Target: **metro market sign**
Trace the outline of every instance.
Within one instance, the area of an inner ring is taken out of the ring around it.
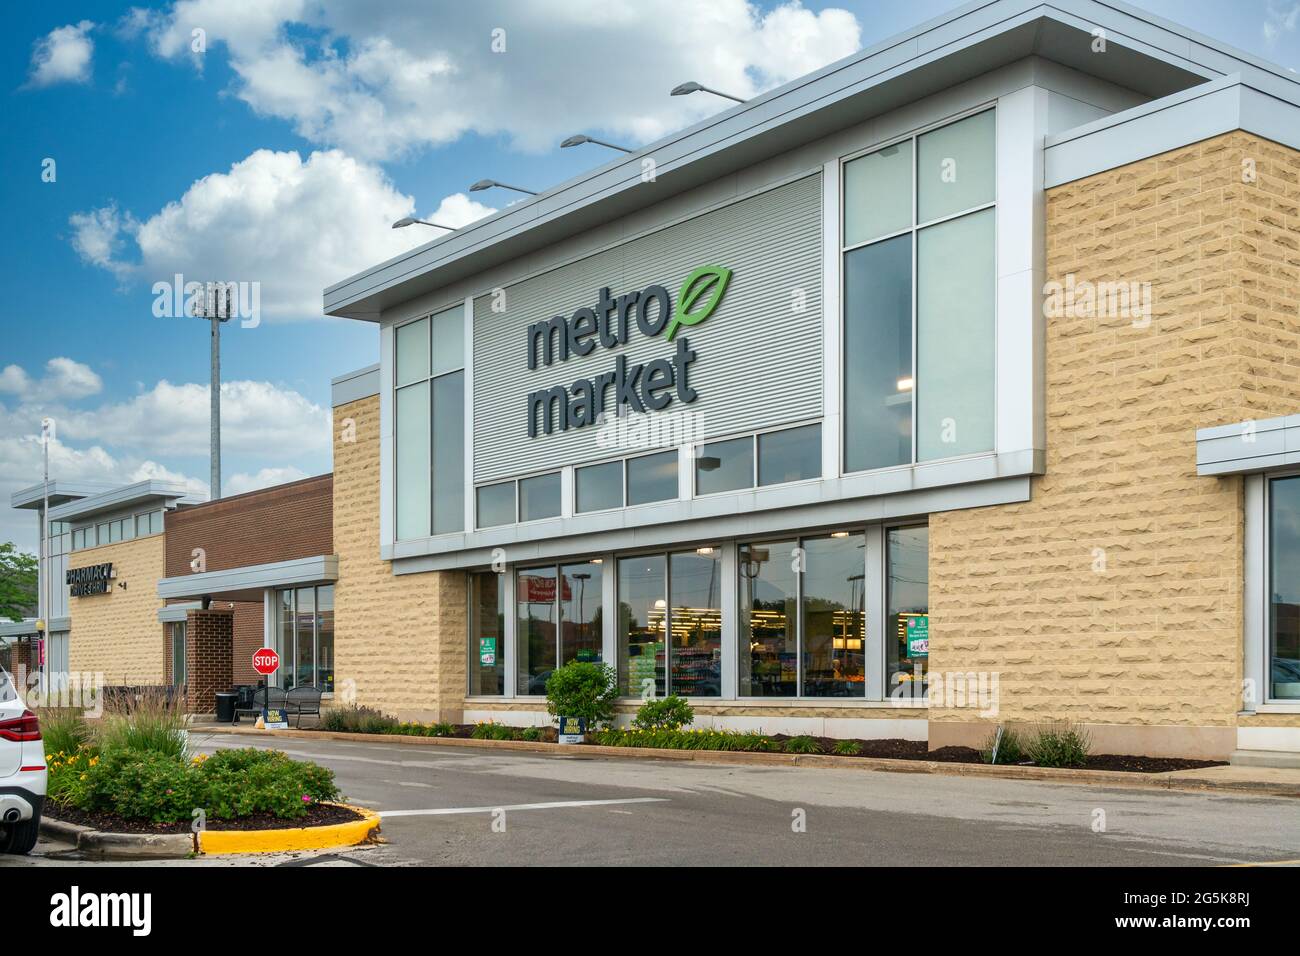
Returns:
[[[561,315],[530,325],[527,330],[528,368],[537,369],[540,362],[548,365],[591,354],[596,348],[615,349],[628,343],[633,325],[646,337],[662,336],[671,343],[681,328],[699,325],[717,309],[728,286],[733,271],[725,267],[708,265],[697,268],[685,278],[678,293],[676,313],[668,289],[655,283],[642,290],[612,297],[608,286],[599,290],[595,307],[580,307],[568,318]],[[690,366],[698,356],[685,336],[677,338],[673,357],[632,365],[620,354],[612,371],[577,380],[567,387],[559,385],[529,393],[527,400],[529,438],[539,435],[539,418],[545,434],[591,425],[625,405],[633,412],[658,411],[667,407],[675,398],[683,404],[693,402],[699,396],[689,383]],[[613,389],[613,402],[608,401],[608,390]]]

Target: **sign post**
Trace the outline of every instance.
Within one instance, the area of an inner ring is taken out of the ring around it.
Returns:
[[[266,729],[284,729],[288,728],[287,713],[281,708],[271,709],[269,705],[270,678],[278,670],[280,663],[280,658],[277,652],[271,648],[263,647],[254,652],[252,656],[252,664],[255,671],[266,678],[265,687],[264,706],[262,712],[263,724]]]

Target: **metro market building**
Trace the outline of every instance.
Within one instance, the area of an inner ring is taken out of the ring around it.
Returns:
[[[331,685],[337,696],[409,719],[546,724],[544,682],[562,662],[597,659],[615,666],[627,716],[643,695],[686,695],[703,726],[976,745],[997,725],[1068,719],[1087,725],[1098,752],[1225,758],[1236,751],[1300,751],[1300,83],[1288,72],[1116,2],[976,2],[325,289],[325,313],[377,325],[381,363],[335,379],[331,533],[310,536],[311,586],[333,586]],[[288,558],[267,551],[256,573],[224,565],[206,578],[170,564],[154,598],[194,600],[276,582]],[[264,615],[265,642],[286,643]]]

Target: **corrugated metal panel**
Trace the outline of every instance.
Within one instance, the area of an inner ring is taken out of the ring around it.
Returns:
[[[507,287],[505,313],[492,313],[490,295],[475,300],[474,350],[475,480],[480,482],[611,457],[611,450],[598,446],[596,425],[528,438],[528,393],[613,371],[618,355],[626,355],[630,364],[672,357],[675,345],[662,336],[647,338],[634,325],[627,345],[613,349],[598,347],[589,355],[528,369],[527,326],[595,303],[601,286],[608,286],[613,297],[659,283],[670,291],[676,311],[679,286],[693,268],[708,264],[730,267],[734,274],[720,307],[703,324],[678,331],[698,354],[690,369],[690,384],[699,398],[687,406],[674,400],[665,412],[689,411],[701,416],[706,437],[774,426],[822,415],[821,182],[815,174]],[[794,314],[795,289],[803,291],[805,310]]]

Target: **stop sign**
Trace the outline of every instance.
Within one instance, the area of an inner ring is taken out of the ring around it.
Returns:
[[[260,675],[269,676],[278,669],[280,662],[279,654],[273,649],[269,648],[260,648],[252,656],[252,664],[255,671]]]

